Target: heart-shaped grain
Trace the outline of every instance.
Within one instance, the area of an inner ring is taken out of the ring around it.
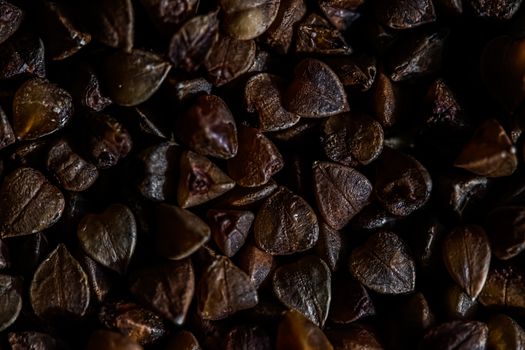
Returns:
[[[316,201],[322,217],[332,227],[337,230],[342,229],[357,214],[369,203],[372,192],[372,186],[369,180],[362,174],[353,168],[338,164],[329,162],[315,162],[313,166],[315,193]]]
[[[398,294],[406,294],[414,291],[416,275],[415,262],[409,253],[409,249],[405,242],[400,239],[397,235],[391,232],[380,232],[371,236],[365,243],[358,247],[351,253],[350,260],[350,270],[354,277],[366,287],[378,293],[395,295]]]
[[[198,289],[198,311],[201,317],[206,320],[219,320],[227,317],[239,311],[254,307],[258,302],[258,297],[256,289],[247,274],[232,263],[227,257],[219,256],[207,269],[201,278]]]
[[[13,126],[16,137],[20,140],[33,140],[53,133],[64,127],[69,121],[73,114],[73,103],[72,98],[68,92],[56,85],[44,79],[34,78],[24,83],[17,91],[14,97],[13,104]]]
[[[332,71],[328,65],[316,59],[309,58],[300,62],[296,67],[294,71],[294,79],[288,88],[285,95],[286,106],[287,110],[306,118],[318,118],[327,117],[349,111],[350,109],[345,91],[343,86],[337,75]]]
[[[282,266],[276,270],[273,276],[273,290],[278,299],[289,308],[297,310],[305,317],[318,326],[322,326],[327,318],[332,295],[331,288],[331,274],[329,268],[320,258],[313,256],[308,256],[299,260]]]
[[[491,250],[487,236],[483,228],[477,225],[459,226],[452,230],[448,236],[443,240],[443,259],[446,267],[450,275],[459,286],[473,299],[477,298],[485,283],[489,271],[491,256]]]
[[[273,255],[287,255],[308,250],[314,246],[318,239],[319,233],[319,227],[317,217],[314,211],[304,199],[294,194],[285,187],[281,187],[275,193],[264,201],[256,216],[254,224],[254,234],[255,242],[259,248]]]
[[[177,325],[184,324],[188,310],[193,299],[195,288],[195,277],[192,263],[190,259],[183,259],[178,261],[165,261],[162,263],[140,269],[134,275],[131,279],[130,291],[137,299],[163,317]]]
[[[58,188],[54,186],[47,180],[43,174],[36,170],[28,167],[16,169],[6,177],[0,188],[0,227],[2,238],[26,235],[39,232],[48,228],[58,221],[64,211],[65,203],[64,197]]]
[[[36,271],[32,280],[29,293],[30,297],[31,305],[36,315],[43,319],[53,321],[62,321],[65,319],[76,319],[85,315],[90,301],[90,292],[88,278],[78,262],[73,257],[64,245],[60,244],[40,265]]]
[[[78,227],[77,234],[82,249],[93,259],[102,265],[122,274],[126,271],[127,267],[135,248],[137,237],[137,229],[135,219],[130,209],[123,205],[119,204],[113,204],[103,212],[99,214],[87,214],[81,221]]]

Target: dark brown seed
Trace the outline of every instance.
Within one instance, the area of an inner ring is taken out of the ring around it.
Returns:
[[[368,329],[360,326],[347,328],[343,330],[330,330],[326,332],[328,338],[333,345],[334,350],[383,350],[384,348],[375,333]]]
[[[93,333],[90,337],[85,350],[143,350],[143,347],[138,344],[128,337],[119,333],[105,330],[98,330]]]
[[[156,222],[157,226],[156,239],[155,243],[157,252],[162,256],[174,260],[178,260],[183,259],[189,256],[199,249],[203,244],[207,242],[211,234],[209,226],[205,223],[197,216],[189,211],[178,207],[166,204],[162,204],[157,207],[156,214]]]
[[[126,157],[131,150],[133,145],[130,134],[120,122],[106,114],[91,113],[85,116],[82,134],[85,139],[84,148],[85,153],[89,156],[90,160],[99,168],[105,169],[115,166],[121,159]]]
[[[237,267],[226,257],[218,256],[205,271],[199,283],[198,290],[198,311],[200,316],[206,320],[219,320],[227,317],[239,311],[251,308],[258,304],[258,295],[255,287],[246,273]]]
[[[431,0],[404,0],[394,1],[382,0],[377,3],[376,8],[376,12],[381,22],[385,25],[393,29],[407,29],[417,27],[427,23],[434,22],[436,19],[436,15],[433,4]]]
[[[467,0],[467,3],[477,17],[488,18],[502,20],[509,19],[513,17],[520,7],[522,0],[497,0],[493,1],[481,0]]]
[[[224,348],[226,350],[243,350],[247,349],[260,350],[269,350],[273,349],[271,344],[269,335],[261,328],[256,326],[251,327],[249,326],[238,326],[230,330],[226,336]]]
[[[258,212],[254,224],[254,235],[257,246],[269,253],[273,255],[286,255],[304,251],[313,247],[318,240],[319,232],[318,222],[315,213],[305,200],[283,187],[282,187],[270,197],[265,200]]]
[[[105,327],[119,332],[136,342],[143,345],[153,343],[161,338],[167,333],[167,329],[164,323],[156,314],[133,303],[123,302],[117,302],[102,306],[100,310],[98,317],[101,324]]]
[[[463,147],[454,164],[457,167],[465,169],[478,175],[490,177],[501,177],[510,175],[517,169],[517,163],[516,150],[507,134],[498,121],[494,119],[490,119],[481,124],[467,144]]]
[[[55,187],[38,171],[31,168],[18,168],[7,176],[4,180],[0,188],[0,225],[3,238],[31,234],[41,231],[48,228],[57,222],[63,213],[65,206],[65,199],[61,192]]]
[[[3,331],[16,321],[22,308],[21,282],[14,277],[6,275],[0,275],[0,331]]]
[[[93,259],[102,265],[122,274],[126,272],[127,267],[135,249],[137,237],[137,229],[135,219],[133,214],[129,208],[120,204],[113,204],[100,214],[89,214],[84,217],[79,224],[77,231],[77,236],[83,250]]]
[[[279,8],[280,0],[262,0],[246,2],[242,0],[220,0],[221,7],[224,12],[224,21],[223,26],[227,33],[233,38],[240,40],[248,40],[256,38],[265,32],[270,26],[276,17]]]
[[[348,324],[365,317],[374,316],[376,312],[374,305],[366,289],[357,281],[353,277],[346,275],[341,275],[334,278],[332,282],[332,299],[330,305],[329,320],[336,324]]]
[[[47,155],[46,164],[48,171],[50,171],[63,189],[70,191],[85,191],[94,184],[98,177],[98,169],[92,164],[87,162],[76,153],[72,149],[68,142],[62,138],[52,146]]]
[[[341,82],[335,73],[324,63],[315,59],[305,59],[298,64],[294,70],[294,78],[287,90],[285,95],[286,107],[289,111],[297,114],[303,117],[314,118],[327,117],[349,111],[349,107],[345,91]]]
[[[381,232],[375,234],[371,237],[362,245],[353,251],[350,258],[350,270],[354,276],[365,286],[376,292],[383,294],[402,294],[412,292],[415,287],[415,265],[413,260],[409,253],[407,245],[394,233],[386,232]]]
[[[310,349],[323,350],[332,350],[334,349],[321,329],[298,312],[294,310],[290,310],[285,313],[279,324],[277,333],[276,348],[278,350],[306,350]]]
[[[30,299],[32,307],[36,315],[45,320],[51,321],[55,321],[80,318],[85,315],[90,301],[90,294],[88,278],[77,261],[71,255],[63,244],[60,244],[40,265],[36,271],[32,280],[30,290]]]
[[[383,147],[384,134],[380,123],[365,115],[349,113],[339,115],[330,117],[323,123],[321,131],[321,142],[326,156],[331,160],[342,164],[351,166],[366,165],[373,161],[381,154]]]
[[[491,252],[488,239],[486,234],[482,227],[475,225],[456,227],[443,241],[443,258],[447,269],[454,280],[472,299],[476,299],[484,285],[489,271]]]
[[[254,218],[254,213],[247,211],[225,210],[209,210],[207,213],[208,222],[210,226],[213,239],[223,254],[229,257],[231,257],[236,254],[243,245],[250,231]]]
[[[116,283],[113,275],[106,269],[92,259],[86,254],[81,254],[79,261],[81,266],[87,275],[89,280],[89,283],[91,287],[92,297],[96,298],[99,302],[104,301]]]
[[[402,41],[392,50],[389,62],[390,72],[390,77],[394,82],[407,81],[405,80],[420,78],[436,72],[441,68],[443,52],[446,38],[448,34],[445,30],[440,32],[426,33],[421,33],[417,34],[413,37],[407,37],[406,41]]]
[[[176,132],[182,143],[201,155],[227,159],[234,157],[237,153],[238,149],[237,130],[236,123],[230,110],[224,101],[219,97],[212,95],[203,95],[196,98],[192,105],[176,120]]]
[[[525,309],[525,276],[520,268],[513,266],[503,266],[501,267],[492,268],[489,272],[486,282],[481,293],[480,292],[479,300],[484,306],[491,307]]]
[[[459,173],[457,174],[452,174],[438,178],[437,189],[438,198],[442,203],[444,207],[449,209],[460,217],[480,200],[487,194],[488,190],[489,180],[485,177],[479,176],[472,174]]]
[[[329,59],[326,61],[331,68],[338,76],[344,86],[352,90],[361,92],[368,91],[373,85],[377,74],[376,59],[367,55],[360,55],[358,56],[348,56],[336,57]]]
[[[284,109],[283,104],[282,95],[285,88],[285,81],[279,77],[271,74],[264,73],[260,73],[249,79],[245,87],[245,100],[248,112],[253,113],[257,113],[259,122],[259,129],[263,132],[270,132],[289,128],[299,122],[300,118],[299,116]]]
[[[476,314],[478,308],[478,304],[477,300],[474,300],[464,292],[462,288],[456,285],[448,288],[444,295],[444,310],[447,316],[451,319],[469,319],[473,318]]]
[[[81,105],[97,112],[101,111],[112,104],[112,100],[108,97],[105,96],[101,89],[99,77],[91,67],[81,67],[74,75],[74,79],[72,83],[72,90],[71,92],[74,98],[79,101]]]
[[[319,237],[314,249],[315,253],[327,264],[332,272],[338,270],[341,263],[342,257],[344,252],[345,246],[341,232],[335,230],[323,222],[319,224]]]
[[[197,16],[186,22],[173,36],[170,43],[169,52],[170,59],[176,68],[182,69],[188,72],[193,72],[199,69],[206,58],[210,49],[218,37],[219,22],[217,18],[217,13],[213,12],[206,15]]]
[[[194,295],[195,287],[195,279],[194,272],[191,260],[187,259],[177,261],[168,261],[149,267],[144,268],[136,272],[131,281],[130,290],[135,297],[153,310],[158,314],[177,325],[182,325],[185,321],[188,310]]]
[[[148,148],[144,150],[139,154],[139,158],[144,168],[144,172],[140,180],[138,187],[141,194],[145,197],[151,200],[160,201],[172,200],[176,198],[177,188],[177,176],[179,168],[180,148],[175,144],[170,142],[166,142]]]
[[[16,92],[13,102],[13,124],[16,137],[21,140],[33,140],[51,134],[64,127],[73,115],[73,102],[71,97],[68,92],[44,79],[35,78],[24,83]]]
[[[485,85],[493,96],[510,111],[514,111],[522,102],[525,98],[525,90],[521,83],[525,74],[525,61],[522,56],[522,52],[525,45],[525,40],[521,39],[515,39],[509,36],[499,36],[488,42],[481,56],[481,72]]]
[[[27,332],[13,332],[8,334],[8,340],[11,350],[64,350],[65,348],[61,343],[51,336],[47,334],[37,332],[29,331]]]
[[[15,143],[16,139],[14,132],[8,119],[2,108],[0,106],[0,150],[14,143]]]
[[[314,13],[303,19],[299,24],[296,31],[295,51],[299,54],[343,55],[348,55],[352,53],[352,49],[347,43],[343,35],[326,20],[322,17]]]
[[[167,346],[163,350],[203,350],[200,346],[198,341],[193,334],[186,330],[182,330],[177,333],[169,340]]]
[[[291,309],[295,309],[316,325],[323,326],[327,318],[332,295],[331,286],[331,274],[329,268],[320,258],[313,256],[308,256],[296,261],[279,267],[274,273],[272,280],[273,290],[278,299],[286,306]]]
[[[187,208],[202,204],[218,197],[230,190],[235,186],[235,182],[229,177],[218,167],[205,157],[190,151],[185,151],[181,157],[179,171],[179,183],[177,193],[178,204],[183,208]]]
[[[264,42],[280,54],[287,54],[293,41],[294,27],[302,18],[306,13],[307,9],[304,0],[281,0],[278,12],[274,21],[262,37]]]
[[[142,5],[144,6],[156,26],[164,32],[173,33],[175,28],[186,19],[194,15],[197,11],[199,0],[141,0]]]
[[[245,187],[255,187],[263,185],[270,181],[271,177],[281,170],[284,165],[284,161],[276,146],[265,136],[255,128],[240,127],[238,135],[239,148],[235,157],[228,160],[227,164],[228,174],[236,181],[238,185]]]
[[[62,60],[71,56],[88,44],[91,40],[91,34],[81,31],[73,22],[66,10],[56,1],[45,1],[39,3],[41,13],[38,17],[40,21],[40,32],[43,37],[45,43],[46,53],[52,60]]]
[[[24,16],[24,12],[16,6],[6,1],[1,0],[0,3],[0,44],[4,42],[15,33],[18,29],[21,23]]]
[[[258,289],[263,282],[266,281],[274,265],[274,259],[272,255],[260,249],[254,244],[250,242],[245,245],[244,246],[239,253],[238,260],[238,265],[249,277],[254,286]]]
[[[366,177],[352,168],[334,163],[326,162],[315,162],[313,166],[313,173],[316,202],[323,219],[332,227],[337,230],[341,229],[363,208],[368,204],[372,191],[372,185]]]
[[[41,39],[31,34],[23,33],[17,33],[1,46],[0,55],[0,79],[10,79],[24,74],[37,76],[41,78],[45,77],[46,73],[44,49],[44,45]]]
[[[89,4],[89,16],[88,25],[92,34],[95,39],[104,44],[114,48],[120,48],[127,52],[132,51],[134,40],[134,19],[135,17],[132,2],[131,0],[98,0],[86,2]]]
[[[489,349],[494,350],[519,349],[525,348],[525,332],[517,322],[511,318],[502,314],[494,316],[489,320],[488,325],[489,331],[487,344]]]
[[[428,331],[425,335],[420,345],[420,349],[437,350],[449,349],[454,350],[482,350],[486,348],[487,343],[488,329],[487,325],[481,322],[474,321],[470,322],[460,321],[455,321],[442,324]]]
[[[525,248],[525,208],[516,206],[514,207],[501,207],[491,212],[488,217],[486,226],[488,235],[491,239],[492,247],[494,255],[499,259],[506,260],[514,257],[521,253]]]
[[[401,111],[400,93],[398,87],[392,82],[388,76],[380,72],[377,77],[376,82],[372,90],[372,99],[371,107],[374,113],[374,117],[380,122],[383,127],[389,127],[395,124],[400,117]]]
[[[248,207],[268,197],[272,194],[278,189],[278,184],[272,179],[265,184],[257,187],[250,187],[252,188],[238,186],[224,195],[219,201],[221,206],[240,208]]]
[[[407,216],[423,206],[429,199],[432,188],[432,180],[426,168],[418,161],[414,158],[389,148],[385,148],[378,162],[376,170],[376,181],[374,187],[377,199],[390,213],[400,216]]]
[[[123,106],[134,106],[146,101],[157,91],[171,69],[171,65],[158,55],[147,51],[139,50],[134,50],[129,53],[121,51],[116,52],[108,57],[104,63],[105,80],[109,95],[116,104]]]
[[[209,77],[215,86],[221,86],[233,80],[249,70],[253,64],[256,56],[256,43],[252,40],[236,40],[225,35],[220,35],[218,40],[214,44],[209,52],[204,64],[208,72]]]

